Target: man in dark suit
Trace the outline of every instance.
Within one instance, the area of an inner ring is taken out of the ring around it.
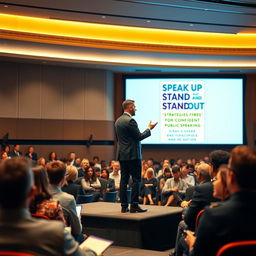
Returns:
[[[11,158],[16,157],[22,156],[22,152],[20,150],[20,145],[16,144],[15,144],[13,149],[10,153],[10,156]]]
[[[141,179],[141,161],[142,157],[141,152],[141,146],[140,141],[152,135],[150,131],[158,124],[149,122],[147,129],[142,133],[140,132],[136,121],[131,117],[135,115],[136,108],[133,100],[125,100],[122,105],[124,111],[123,115],[118,118],[115,123],[115,127],[118,143],[118,159],[121,165],[121,179],[120,186],[121,212],[126,213],[128,210],[128,204],[126,191],[130,175],[131,175],[133,180],[132,187],[131,203],[130,212],[143,212],[147,210],[139,207],[139,186]]]
[[[195,186],[195,190],[188,208],[186,210],[184,217],[184,223],[178,227],[177,239],[176,240],[175,251],[169,255],[175,256],[179,256],[183,254],[184,246],[184,237],[180,237],[182,230],[187,229],[192,231],[196,230],[195,229],[196,218],[198,213],[212,202],[218,201],[220,200],[213,197],[213,183],[208,180],[199,180],[199,185]],[[223,164],[227,164],[229,160],[230,155],[228,152],[221,150],[215,150],[210,153],[211,168],[209,169],[209,173],[212,179],[215,179],[220,166]]]
[[[195,228],[196,217],[200,210],[201,210],[206,206],[215,201],[219,201],[219,200],[213,197],[213,186],[211,182],[205,182],[195,187],[195,191],[194,191],[191,203],[186,213],[184,220],[187,225],[188,230],[194,230]],[[220,166],[223,164],[227,164],[229,159],[230,155],[228,152],[221,150],[215,150],[210,153],[210,159],[212,167],[210,170],[210,174],[213,180],[216,176]]]
[[[226,176],[227,187],[231,197],[226,201],[213,208],[208,208],[207,207],[201,218],[197,232],[196,242],[193,233],[188,231],[186,241],[188,244],[192,255],[199,256],[207,255],[208,256],[215,256],[219,248],[224,245],[231,242],[249,240],[256,240],[256,222],[254,221],[256,214],[256,207],[255,203],[256,193],[256,152],[251,149],[247,146],[237,146],[232,151],[229,166]],[[255,251],[251,251],[251,255],[255,255]]]

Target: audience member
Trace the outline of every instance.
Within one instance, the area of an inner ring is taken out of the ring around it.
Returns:
[[[175,165],[172,169],[173,178],[171,178],[166,181],[164,186],[162,190],[163,201],[166,202],[165,198],[167,198],[167,202],[165,204],[165,206],[169,206],[175,199],[176,203],[177,203],[181,201],[185,194],[185,192],[188,187],[188,186],[180,177],[180,167],[176,166]]]
[[[0,250],[11,251],[17,251],[37,255],[60,256],[96,256],[96,253],[90,250],[82,251],[72,237],[69,232],[65,231],[63,223],[59,221],[50,221],[32,218],[28,210],[31,198],[33,198],[36,189],[33,185],[33,174],[27,160],[25,159],[13,158],[15,159],[8,159],[0,164],[0,234]]]
[[[228,191],[226,180],[226,175],[228,170],[227,165],[222,165],[219,169],[219,170],[214,181],[213,182],[213,196],[216,198],[218,198],[223,201],[227,199],[230,195]]]
[[[193,256],[215,256],[220,247],[228,243],[236,241],[251,240],[255,240],[256,236],[256,222],[254,220],[256,213],[256,206],[254,202],[256,197],[256,152],[247,146],[236,146],[231,153],[231,158],[229,162],[229,168],[226,174],[226,182],[228,190],[230,194],[230,198],[217,206],[212,208],[206,208],[205,211],[200,220],[196,238],[194,237],[193,232],[187,231],[187,236],[186,241]]]
[[[37,166],[32,168],[34,178],[34,182],[36,189],[35,194],[33,200],[31,200],[30,205],[30,212],[33,213],[37,214],[41,214],[48,217],[49,219],[56,220],[60,220],[64,222],[65,224],[62,208],[58,200],[52,198],[49,191],[48,175],[44,167],[42,166]]]
[[[88,169],[90,166],[89,160],[87,158],[83,158],[81,162],[81,165],[79,169],[78,170],[78,177],[84,177],[86,169]]]
[[[103,193],[106,192],[111,192],[115,191],[115,183],[114,179],[110,178],[109,172],[105,169],[103,169],[101,173],[101,178],[107,181],[106,186],[106,187],[103,192]]]
[[[205,182],[195,187],[195,189],[190,206],[189,206],[184,219],[188,227],[188,229],[193,231],[195,229],[195,225],[196,217],[200,210],[201,210],[212,202],[218,200],[213,197],[213,186],[211,182]],[[223,164],[227,164],[229,159],[230,154],[228,152],[220,150],[215,150],[217,151],[212,151],[210,154],[210,160],[212,167],[211,169],[210,167],[210,173],[211,179],[215,177],[218,171],[220,166]]]
[[[80,167],[81,163],[81,157],[80,159],[79,157],[75,159],[75,161],[74,166],[78,168]]]
[[[157,178],[160,179],[160,178],[163,174],[165,169],[168,168],[171,170],[170,165],[170,164],[171,163],[164,161],[161,169],[158,171]]]
[[[63,208],[64,216],[68,226],[70,225],[71,227],[71,232],[74,237],[78,237],[81,233],[82,231],[82,227],[76,211],[76,203],[75,198],[71,195],[67,193],[62,191],[61,188],[65,182],[66,168],[65,164],[58,160],[57,161],[53,161],[48,163],[46,167],[50,183],[49,190],[53,198],[58,200]]]
[[[150,167],[149,166],[147,162],[148,161],[142,161],[141,178],[142,176],[142,179],[145,175],[146,170]]]
[[[10,146],[9,145],[5,145],[2,147],[2,151],[7,153],[8,157],[10,156]]]
[[[1,160],[5,160],[9,158],[11,157],[8,157],[8,155],[6,151],[2,151],[1,154]]]
[[[34,152],[34,146],[29,146],[28,149],[27,154],[26,152],[25,156],[34,161],[37,161],[38,159],[37,153]]]
[[[180,242],[181,237],[184,231],[188,228],[186,223],[182,220],[179,224],[178,226],[175,245],[175,250],[170,255],[180,256],[183,255],[184,245],[183,241]],[[198,183],[199,181],[200,186],[203,184],[210,183],[211,181],[210,171],[211,167],[209,164],[201,163],[197,168],[197,172],[196,172]],[[185,198],[180,204],[180,206],[184,208],[182,215],[183,218],[186,214],[189,206],[190,206],[196,186],[194,186],[187,188]],[[213,200],[214,199],[209,199],[209,202]]]
[[[121,174],[119,161],[116,161],[112,164],[113,170],[110,174],[109,177],[114,180],[115,184],[115,190],[119,190],[118,191],[120,190],[120,186]]]
[[[100,196],[101,183],[100,182],[95,173],[94,169],[91,167],[90,167],[85,170],[85,172],[84,176],[81,180],[81,184],[85,192],[85,193],[89,194],[93,194],[94,196],[94,201],[98,201]]]
[[[195,180],[193,176],[188,174],[189,172],[188,165],[186,164],[182,166],[181,169],[181,178],[186,182],[189,187],[194,186],[195,186]]]
[[[101,168],[100,160],[98,156],[94,156],[93,159],[94,168],[99,168],[101,171],[102,166]]]
[[[58,160],[56,152],[53,151],[49,153],[48,161],[50,162]]]
[[[69,165],[75,166],[76,155],[75,152],[70,152],[68,155],[68,161]]]
[[[22,152],[20,150],[20,145],[16,144],[15,144],[13,149],[14,150],[10,151],[10,156],[11,158],[16,157],[22,156]]]
[[[46,166],[46,161],[44,157],[40,157],[37,162],[38,165]]]
[[[158,187],[158,182],[156,178],[154,176],[154,172],[153,168],[148,168],[145,174],[144,178],[142,178],[141,187],[141,195],[143,198],[143,204],[146,205],[149,201],[150,205],[154,205],[154,203],[153,199],[156,195],[157,185]]]
[[[61,187],[62,191],[74,196],[75,200],[77,200],[78,195],[82,195],[85,194],[85,193],[81,185],[75,183],[75,182],[78,178],[78,172],[76,167],[72,165],[70,165],[66,167],[66,183]]]

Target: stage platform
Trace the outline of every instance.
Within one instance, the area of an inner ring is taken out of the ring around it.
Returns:
[[[182,208],[178,207],[147,206],[148,211],[144,213],[120,213],[121,205],[117,203],[95,202],[95,203],[84,204],[81,213],[81,220],[87,234],[99,236],[108,239],[113,240],[115,246],[121,246],[152,250],[163,251],[174,247],[176,237],[177,227],[181,219]]]

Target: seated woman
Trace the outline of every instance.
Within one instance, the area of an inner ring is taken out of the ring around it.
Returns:
[[[108,173],[107,169],[103,169],[101,172],[101,178],[107,181],[106,186],[106,187],[105,191],[107,192],[111,192],[115,191],[115,184],[114,179],[109,178],[109,171]]]
[[[84,177],[81,180],[81,184],[85,192],[85,193],[89,194],[93,194],[94,196],[94,200],[95,202],[99,200],[100,194],[101,184],[99,180],[96,176],[94,169],[92,167],[88,167],[85,171]]]
[[[42,166],[37,166],[32,168],[32,169],[34,176],[34,183],[36,187],[36,193],[34,198],[35,199],[31,201],[30,206],[30,211],[31,213],[40,214],[46,216],[50,219],[55,220],[59,220],[65,222],[62,209],[60,204],[58,200],[52,199],[50,194],[48,190],[48,186],[49,186],[47,173],[44,167]]]
[[[82,186],[78,184],[75,184],[75,182],[78,178],[78,171],[76,167],[72,165],[70,165],[66,167],[66,182],[62,188],[61,187],[62,191],[63,191],[70,194],[74,196],[75,200],[77,200],[78,195],[84,195],[85,193]]]
[[[228,170],[227,165],[222,165],[219,169],[219,170],[217,174],[213,183],[213,196],[222,200],[223,201],[227,199],[230,195],[227,188],[226,177],[227,172]],[[214,203],[213,204],[214,206]]]
[[[154,176],[154,171],[152,168],[148,168],[146,171],[144,178],[142,179],[141,186],[141,195],[143,198],[143,204],[146,205],[149,201],[150,205],[154,205],[154,203],[153,199],[156,195],[156,190],[158,185],[158,181],[157,180]]]
[[[48,161],[50,162],[58,160],[56,152],[50,152],[49,154]]]

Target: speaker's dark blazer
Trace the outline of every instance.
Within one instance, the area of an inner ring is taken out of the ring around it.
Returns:
[[[215,256],[218,249],[224,244],[236,241],[243,240],[256,240],[256,223],[255,219],[256,213],[256,203],[255,205],[256,192],[238,192],[230,197],[228,200],[222,203],[218,206],[213,208],[207,208],[201,217],[197,233],[197,237],[196,242],[194,247],[194,251],[192,255],[197,256]],[[255,255],[254,253],[249,255]],[[239,254],[242,256],[243,254]]]
[[[121,161],[130,160],[142,159],[141,150],[141,145],[140,141],[150,136],[151,134],[150,129],[146,129],[142,134],[139,129],[136,121],[126,113],[125,113],[117,119],[115,123],[116,137],[117,135],[118,145],[118,154],[117,158]]]

